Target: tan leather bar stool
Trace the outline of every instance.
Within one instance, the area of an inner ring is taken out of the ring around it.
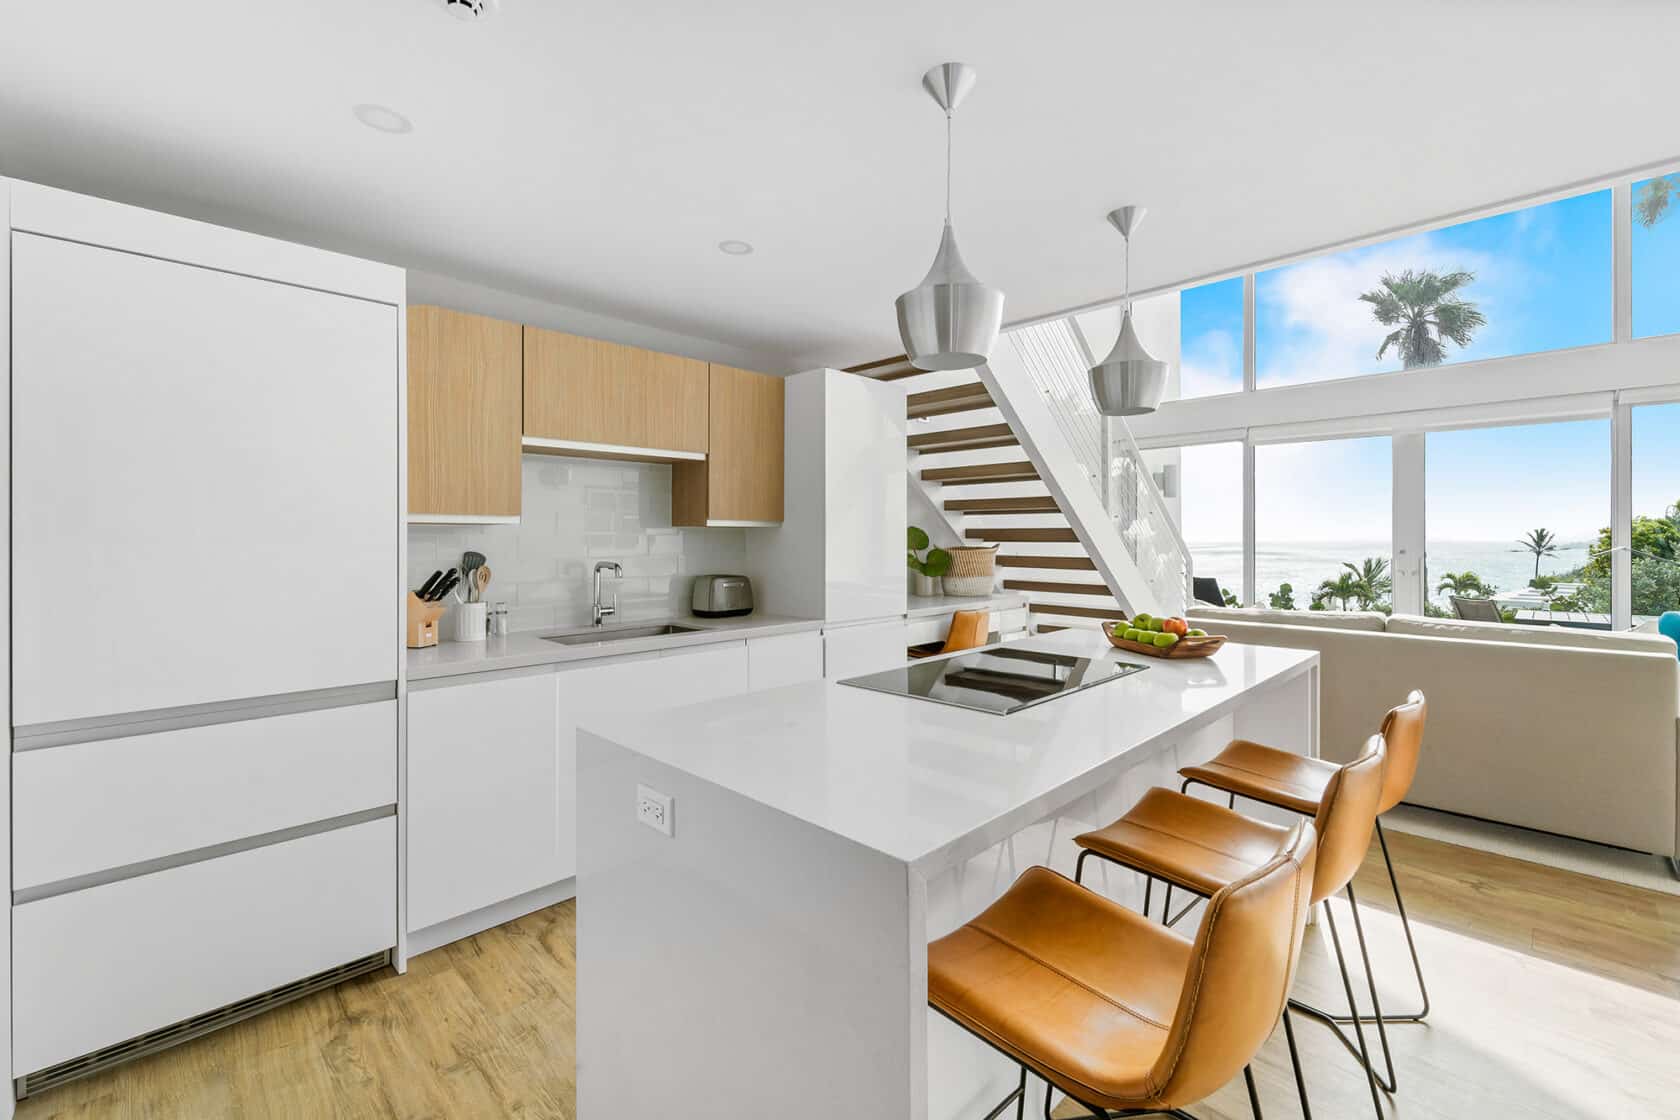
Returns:
[[[1195,782],[1231,794],[1233,807],[1236,795],[1308,815],[1315,814],[1329,780],[1338,768],[1334,764],[1238,739],[1206,764],[1181,768],[1184,790]],[[1397,1089],[1397,1076],[1382,1024],[1424,1022],[1431,1006],[1418,954],[1380,818],[1407,797],[1418,767],[1427,714],[1425,693],[1414,689],[1403,704],[1388,711],[1380,728],[1388,748],[1388,761],[1375,827],[1420,992],[1421,1007],[1414,1012],[1379,1014],[1379,1024],[1387,1074],[1380,1082],[1389,1093]],[[1299,1004],[1299,1009],[1330,1026],[1350,1052],[1353,1046],[1337,1025],[1352,1022],[1350,1017]],[[1374,978],[1370,977],[1368,955],[1355,905],[1355,925],[1375,999]]]
[[[1166,1115],[1195,1120],[1182,1110],[1243,1073],[1255,1118],[1262,1116],[1250,1063],[1281,1017],[1300,951],[1315,861],[1316,832],[1305,822],[1282,831],[1267,860],[1215,892],[1193,941],[1041,867],[1030,867],[1004,895],[976,919],[928,946],[929,1002],[935,1009],[1022,1067],[1021,1085],[988,1115],[991,1120],[1014,1102],[1017,1120],[1024,1114],[1026,1075],[1029,1070],[1100,1118]]]
[[[1152,789],[1126,814],[1105,828],[1074,837],[1082,851],[1076,866],[1076,880],[1082,877],[1086,857],[1094,855],[1202,897],[1212,897],[1265,861],[1288,830],[1243,816],[1234,810],[1167,789]],[[1352,898],[1351,882],[1369,846],[1384,778],[1387,751],[1382,735],[1373,735],[1353,762],[1333,769],[1314,820],[1319,836],[1310,904],[1325,902],[1333,943],[1358,1042],[1357,1054],[1367,1074],[1373,1105],[1380,1120],[1382,1113],[1377,1078],[1369,1057],[1351,981],[1328,897],[1343,890]],[[1303,1110],[1310,1117],[1310,1108],[1292,1032],[1284,1019]],[[1170,896],[1164,917],[1170,926]]]

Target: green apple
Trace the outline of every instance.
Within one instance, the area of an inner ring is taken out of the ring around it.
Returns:
[[[1146,613],[1140,613],[1133,618],[1132,624],[1140,629],[1146,628],[1151,616]]]
[[[1207,637],[1207,631],[1200,629],[1192,629],[1188,631],[1187,636],[1194,637]]]
[[[1151,617],[1149,624],[1149,628],[1152,632],[1159,633],[1163,632],[1164,628],[1164,624],[1163,620]]]
[[[1158,648],[1169,648],[1174,645],[1179,641],[1179,636],[1172,633],[1158,633],[1153,638],[1153,644]]]
[[[1144,639],[1144,632],[1134,627],[1126,629],[1122,635],[1123,639],[1136,642]]]

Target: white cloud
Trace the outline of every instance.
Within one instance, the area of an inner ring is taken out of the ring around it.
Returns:
[[[1401,368],[1392,348],[1380,364],[1375,359],[1376,350],[1387,330],[1373,318],[1371,306],[1358,299],[1359,294],[1377,287],[1383,275],[1407,269],[1445,271],[1464,269],[1477,274],[1466,293],[1490,319],[1469,350],[1453,353],[1459,359],[1471,358],[1497,340],[1497,309],[1502,278],[1498,260],[1486,254],[1442,245],[1437,237],[1423,235],[1400,243],[1347,252],[1291,266],[1270,279],[1261,292],[1259,355],[1263,385],[1289,384],[1345,377],[1375,371]]]

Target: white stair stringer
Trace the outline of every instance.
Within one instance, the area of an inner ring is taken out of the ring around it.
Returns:
[[[1026,367],[1007,346],[997,346],[991,361],[975,370],[1018,439],[1022,453],[1031,461],[1115,600],[1130,614],[1176,610],[1176,605],[1157,603],[1148,583],[1132,559],[1086,469],[1068,443]]]

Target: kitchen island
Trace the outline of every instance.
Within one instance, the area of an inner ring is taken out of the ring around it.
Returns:
[[[579,734],[578,1105],[583,1120],[617,1115],[766,1116],[915,1120],[981,1116],[1012,1087],[1018,1071],[926,1007],[926,945],[984,908],[1034,862],[1072,874],[1075,834],[1117,817],[1151,785],[1173,784],[1178,766],[1208,758],[1233,737],[1254,738],[1317,755],[1318,657],[1314,652],[1231,644],[1207,660],[1151,660],[1113,650],[1099,633],[1072,630],[1013,643],[1009,649],[1148,663],[1147,669],[1001,716],[824,681],[656,712],[593,719]],[[1088,881],[1124,903],[1139,905],[1142,880],[1106,867]],[[661,823],[637,819],[645,802],[668,798]]]

